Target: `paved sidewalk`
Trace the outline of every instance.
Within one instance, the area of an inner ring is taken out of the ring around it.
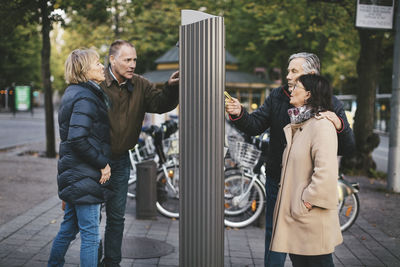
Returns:
[[[49,255],[52,241],[59,228],[63,213],[60,208],[60,201],[56,195],[25,213],[17,217],[0,227],[0,266],[8,267],[15,266],[45,266]],[[334,260],[336,266],[400,266],[400,240],[389,236],[367,222],[363,217],[359,217],[355,225],[348,231],[343,234],[345,242],[336,249]],[[134,259],[124,258],[121,266],[179,266],[178,246],[179,226],[178,221],[159,216],[156,221],[135,220],[135,205],[134,200],[130,200],[127,206],[128,210],[126,217],[125,238],[140,237],[155,239],[166,242],[174,247],[174,251],[170,254],[159,258],[141,259]],[[240,230],[232,229],[225,229],[225,266],[262,266],[264,250],[264,230],[256,227],[248,227]],[[66,257],[66,266],[79,266],[79,255],[80,239],[78,238],[71,246]],[[102,233],[104,230],[104,219],[101,225]],[[291,266],[288,258],[285,266]]]
[[[60,207],[61,202],[56,195],[55,173],[56,169],[56,159],[49,159],[25,155],[17,156],[24,151],[39,151],[43,150],[44,145],[39,143],[5,152],[0,153],[0,217],[4,220],[0,222],[0,267],[23,266],[31,267],[40,266],[46,266],[52,242],[58,231],[63,214]],[[360,182],[360,192],[361,212],[355,224],[344,235],[344,243],[337,247],[334,258],[335,266],[400,266],[400,195],[386,192],[384,182],[368,179],[364,177],[347,177],[351,181]],[[135,215],[135,200],[128,200],[127,207],[125,235],[125,241],[129,241],[134,237],[146,238],[169,244],[173,247],[172,253],[160,257],[144,259],[132,259],[133,249],[130,242],[126,242],[124,257],[121,266],[179,266],[179,221],[158,216],[156,221],[136,220]],[[244,229],[225,229],[225,266],[263,266],[264,248],[264,229],[252,226]],[[72,244],[67,254],[65,266],[78,266],[80,242],[79,236]],[[100,230],[104,233],[105,216],[104,212]],[[10,207],[20,212],[10,212],[6,207]],[[287,257],[286,266],[291,266],[291,261]],[[24,198],[17,197],[13,198],[13,194],[17,196],[25,195]]]

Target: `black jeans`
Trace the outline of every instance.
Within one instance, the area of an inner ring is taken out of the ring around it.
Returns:
[[[104,244],[104,260],[105,266],[120,266],[119,264],[122,258],[121,251],[124,227],[127,192],[128,183],[130,172],[130,162],[128,152],[118,159],[112,160],[110,165],[111,169],[110,186],[111,184],[112,189],[116,194],[113,198],[107,201],[105,205],[106,209],[106,222]]]
[[[278,193],[279,189],[278,183],[270,177],[267,177],[266,180],[266,186],[265,184],[266,190],[266,224],[265,228],[266,232],[265,239],[265,246],[264,267],[283,267],[285,263],[286,253],[283,253],[271,251],[269,249],[272,237],[273,225],[273,215]]]
[[[289,254],[289,256],[292,262],[293,266],[294,267],[334,267],[332,253],[330,254],[311,256],[299,255],[293,254]]]

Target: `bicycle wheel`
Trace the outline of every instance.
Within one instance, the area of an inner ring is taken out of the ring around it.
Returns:
[[[338,207],[340,226],[342,232],[343,232],[350,228],[357,218],[359,213],[360,204],[359,202],[359,198],[357,193],[352,193],[344,198],[343,201],[339,201]]]
[[[257,219],[263,210],[265,197],[262,189],[258,183],[254,181],[252,188],[248,190],[251,183],[252,179],[246,176],[242,176],[241,174],[232,174],[225,178],[225,190],[224,194],[225,204],[225,219],[224,221],[226,226],[239,228],[248,226]]]
[[[158,173],[157,178],[157,201],[156,206],[158,211],[163,215],[172,218],[179,218],[179,166],[171,166],[166,168],[166,173],[162,170]]]

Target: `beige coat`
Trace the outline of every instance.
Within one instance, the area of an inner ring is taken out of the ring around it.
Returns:
[[[333,124],[326,119],[312,118],[298,125],[287,125],[284,129],[287,145],[283,154],[281,183],[274,212],[274,221],[271,246],[272,251],[289,253],[301,255],[319,255],[333,253],[335,246],[343,241],[340,229],[337,207],[338,202],[337,185],[338,173],[337,150],[337,135]],[[309,212],[302,201],[310,202],[314,207]]]

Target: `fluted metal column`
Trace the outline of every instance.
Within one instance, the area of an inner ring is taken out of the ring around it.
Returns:
[[[224,104],[223,93],[225,86],[225,34],[224,21],[222,17],[212,17],[189,24],[181,26],[180,31],[179,51],[180,59],[180,90],[179,125],[180,133],[179,137],[180,157],[180,206],[179,261],[181,267],[214,266],[224,266],[224,194],[223,155],[224,133]]]

